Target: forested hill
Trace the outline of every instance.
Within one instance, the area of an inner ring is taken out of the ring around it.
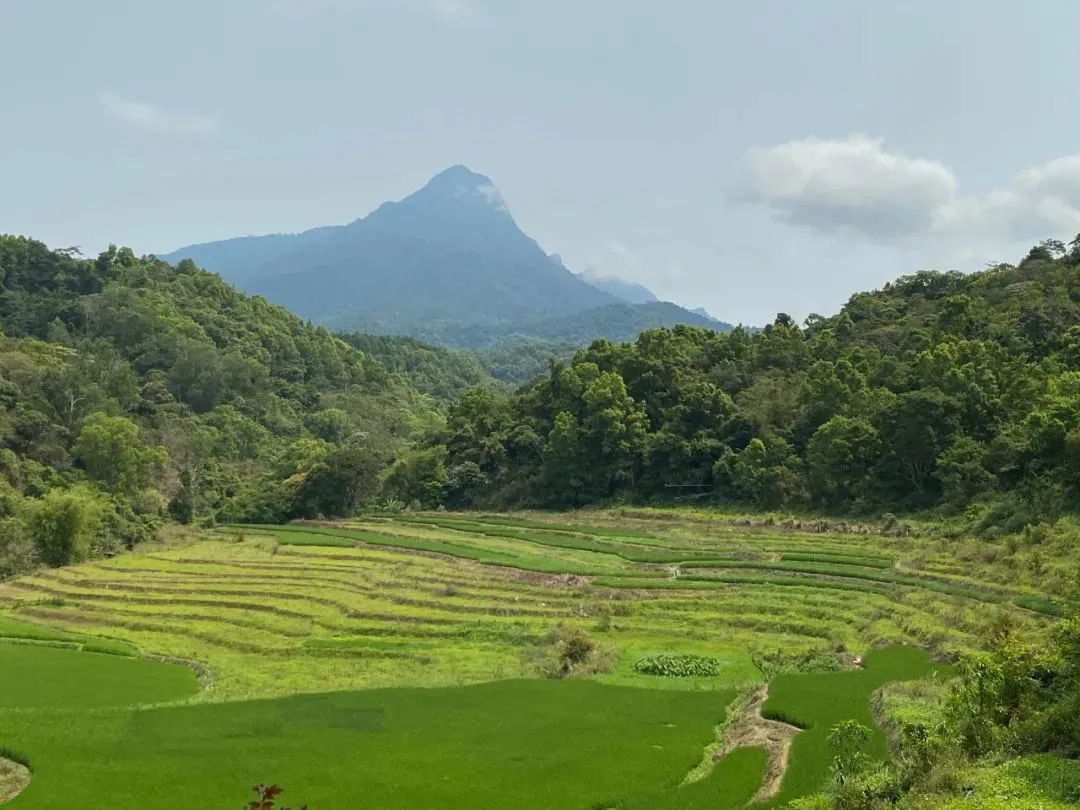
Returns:
[[[905,277],[877,292],[858,294],[834,317],[810,316],[804,329],[784,315],[756,334],[740,328],[725,334],[692,327],[648,330],[631,343],[595,342],[509,400],[484,390],[470,393],[451,411],[448,428],[414,462],[445,483],[424,489],[454,504],[522,503],[577,504],[614,498],[663,499],[689,495],[762,507],[809,506],[835,512],[962,508],[976,501],[986,524],[1015,529],[1036,516],[1073,509],[1080,499],[1080,240],[1071,243],[1043,242],[1017,265],[1003,265],[973,275],[925,273]]]
[[[465,351],[433,346],[410,337],[373,335],[362,333],[340,333],[341,339],[379,361],[390,372],[402,375],[411,386],[443,403],[455,402],[465,390],[479,386],[498,390],[511,388],[509,383],[501,383],[485,370],[476,356]]]
[[[240,294],[216,276],[183,261],[175,267],[113,248],[90,261],[21,237],[0,237],[0,571],[0,575],[35,556],[53,562],[87,554],[89,543],[115,547],[144,537],[168,514],[177,519],[279,519],[291,516],[346,513],[377,486],[379,473],[411,431],[432,425],[429,402],[376,361],[323,329],[311,327],[278,306]]]

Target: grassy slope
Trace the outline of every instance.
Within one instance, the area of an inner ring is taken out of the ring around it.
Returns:
[[[637,583],[619,583],[606,575],[629,572],[636,577],[662,575],[656,569],[643,568],[641,564],[679,566],[683,580],[728,583],[756,581],[783,584],[775,575],[801,578],[804,584],[836,588],[853,587],[881,592],[901,587],[926,590],[992,604],[1012,603],[1027,610],[1051,616],[1061,616],[1065,607],[1037,594],[1020,592],[959,577],[912,575],[893,570],[893,560],[881,556],[845,554],[809,546],[804,550],[757,548],[758,559],[737,559],[731,546],[714,543],[696,548],[654,541],[620,542],[613,540],[610,530],[571,526],[558,531],[536,532],[537,521],[524,521],[516,527],[504,519],[498,525],[454,516],[433,518],[404,517],[375,526],[400,525],[442,529],[452,533],[440,540],[363,528],[320,525],[293,526],[286,532],[276,531],[282,543],[340,545],[349,538],[359,542],[435,552],[523,570],[602,576],[609,587],[642,587]],[[545,547],[585,552],[599,559],[589,566],[563,558],[555,562],[519,549],[530,545],[535,549]],[[225,531],[275,532],[274,527],[264,526],[227,527]],[[507,540],[519,548],[517,554],[497,550],[499,543],[505,547]],[[761,572],[750,577],[736,572],[747,570]],[[463,537],[471,537],[472,544],[460,542]]]
[[[1073,810],[1080,805],[1080,761],[1064,759],[1050,755],[1032,755],[1008,761],[998,766],[971,767],[960,773],[960,782],[966,787],[962,795],[932,795],[913,797],[901,803],[902,810],[1028,810]]]

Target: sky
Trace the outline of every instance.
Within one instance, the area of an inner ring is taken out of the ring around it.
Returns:
[[[1080,230],[1080,4],[1074,0],[907,0],[901,4],[860,0],[536,0],[0,0],[0,232],[28,234],[55,247],[77,246],[91,256],[111,242],[159,254],[189,243],[350,222],[386,200],[404,198],[440,170],[460,162],[494,180],[522,229],[575,270],[643,283],[661,297],[733,322],[763,324],[782,311],[797,317],[835,312],[851,294],[922,269],[975,271],[989,262],[1014,261],[1044,237],[1070,241]]]

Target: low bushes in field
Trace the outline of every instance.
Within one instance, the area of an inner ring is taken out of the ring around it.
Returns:
[[[693,677],[714,677],[722,674],[723,668],[722,662],[715,658],[690,654],[659,654],[646,657],[639,660],[634,664],[635,671],[642,674],[676,678]]]
[[[768,649],[757,647],[751,650],[751,658],[755,666],[760,670],[768,681],[780,674],[793,673],[834,672],[843,669],[838,655],[823,649],[796,651],[789,651],[778,648]]]
[[[614,668],[617,657],[615,651],[602,646],[587,632],[579,627],[559,624],[550,631],[540,644],[526,649],[524,657],[526,669],[531,670],[547,678],[563,678],[592,675],[610,671]]]

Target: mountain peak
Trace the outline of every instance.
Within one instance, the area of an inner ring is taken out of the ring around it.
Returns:
[[[433,177],[414,197],[444,200],[473,201],[485,203],[492,208],[502,212],[508,213],[507,207],[499,191],[490,178],[459,164],[444,170]]]
[[[471,184],[492,184],[490,178],[475,172],[462,164],[457,164],[438,173],[428,182],[427,186],[446,186],[460,183]]]

